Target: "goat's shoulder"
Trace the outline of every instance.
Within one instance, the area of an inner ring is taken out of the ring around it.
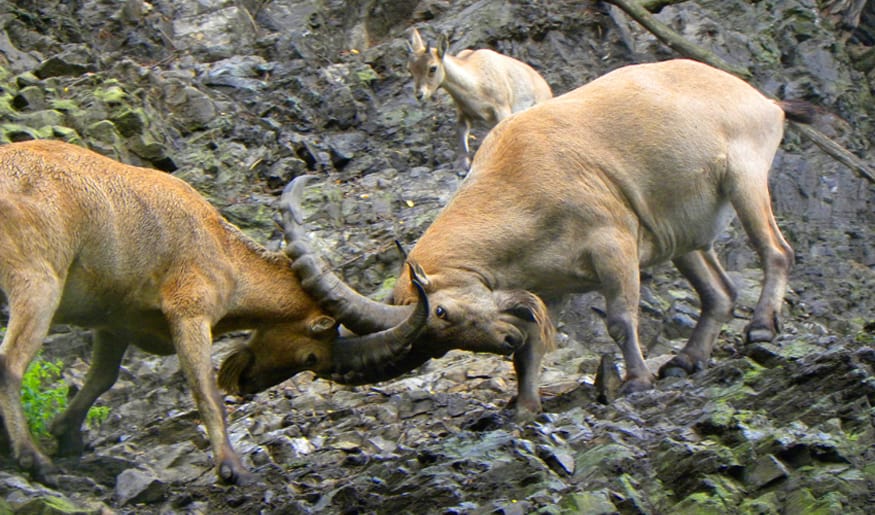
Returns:
[[[469,60],[473,57],[475,53],[483,51],[481,50],[465,49],[455,54],[454,58],[464,61]]]

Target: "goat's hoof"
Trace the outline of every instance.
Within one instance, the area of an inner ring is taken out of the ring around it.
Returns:
[[[504,408],[513,413],[513,418],[515,422],[520,424],[532,421],[542,412],[542,406],[539,398],[520,400],[519,396],[515,395],[508,402]]]
[[[705,369],[705,363],[701,360],[691,358],[689,355],[682,353],[677,355],[659,369],[658,376],[661,379],[669,377],[685,377]]]
[[[540,414],[540,410],[536,411],[532,411],[527,409],[523,409],[517,408],[513,413],[513,419],[515,423],[520,424],[525,424],[534,420]]]
[[[764,343],[771,342],[776,337],[776,332],[770,328],[766,327],[753,327],[749,326],[745,331],[746,338],[745,339],[747,344],[756,343]]]
[[[633,393],[640,392],[652,389],[652,380],[641,378],[632,378],[625,380],[619,390],[620,395],[627,395]]]
[[[60,472],[53,462],[36,451],[32,450],[25,450],[18,458],[17,462],[21,469],[29,472],[32,478],[36,481],[44,485],[51,487],[58,487],[58,481],[57,476]]]
[[[682,378],[690,375],[687,370],[683,367],[670,363],[668,363],[659,369],[659,378],[662,379],[670,377]]]
[[[514,421],[519,424],[527,423],[532,421],[543,411],[539,401],[534,405],[528,405],[517,403],[516,407],[513,413]]]
[[[217,474],[221,482],[225,484],[232,484],[240,486],[244,486],[253,483],[256,476],[240,464],[232,464],[228,462],[221,464],[217,470]]]

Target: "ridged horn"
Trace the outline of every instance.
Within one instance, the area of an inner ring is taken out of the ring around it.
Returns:
[[[293,261],[292,267],[302,282],[303,289],[319,303],[321,307],[354,333],[362,335],[384,331],[398,326],[408,318],[414,308],[408,305],[398,306],[381,303],[356,292],[323,265],[322,261],[311,248],[308,238],[303,228],[303,213],[301,204],[304,188],[315,176],[305,175],[296,178],[287,185],[280,200],[282,211],[282,224],[286,240],[286,253]]]
[[[358,370],[343,370],[337,369],[325,374],[319,374],[322,378],[331,380],[336,383],[348,385],[360,385],[376,383],[396,378],[413,370],[435,357],[431,352],[426,352],[414,345],[410,351],[401,356],[396,356],[391,360],[382,362],[366,369]]]
[[[415,341],[422,333],[426,326],[429,312],[429,304],[423,285],[414,278],[412,282],[419,298],[407,318],[395,327],[382,331],[360,336],[338,338],[332,345],[333,373],[339,375],[358,375],[363,378],[369,377],[371,371],[377,378],[385,366],[402,359]]]

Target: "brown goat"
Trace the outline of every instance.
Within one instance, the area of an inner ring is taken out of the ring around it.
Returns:
[[[448,41],[446,35],[440,35],[437,48],[432,48],[424,43],[419,32],[415,28],[410,31],[408,69],[413,77],[415,97],[419,100],[427,100],[441,86],[450,94],[457,108],[458,166],[466,171],[470,165],[468,140],[472,122],[479,121],[491,127],[511,115],[552,97],[551,88],[539,74],[527,64],[489,49],[464,50],[455,56],[448,54]]]
[[[51,427],[61,455],[79,455],[83,448],[81,426],[92,403],[116,381],[125,349],[131,344],[155,354],[177,354],[209,436],[219,479],[228,482],[241,482],[250,476],[228,441],[223,403],[215,382],[210,357],[212,335],[239,329],[255,329],[249,342],[228,359],[221,375],[223,387],[231,391],[258,391],[284,380],[291,372],[364,366],[400,352],[400,346],[423,326],[428,309],[390,330],[359,337],[339,338],[336,320],[304,293],[286,254],[268,252],[241,233],[187,183],[159,171],[125,165],[75,145],[52,141],[33,141],[0,145],[0,290],[9,303],[10,319],[0,350],[0,409],[17,463],[41,481],[52,481],[53,464],[37,447],[29,432],[20,400],[21,378],[54,323],[68,323],[96,329],[92,361],[83,387]]]
[[[731,317],[736,292],[711,245],[736,212],[763,266],[766,280],[745,335],[748,341],[769,341],[778,333],[777,320],[794,255],[773,218],[768,189],[768,171],[782,137],[785,115],[803,123],[811,113],[809,104],[771,101],[739,78],[689,59],[623,67],[575,90],[507,118],[489,133],[476,155],[468,177],[409,254],[433,308],[426,331],[412,343],[411,351],[362,375],[354,372],[337,378],[351,382],[385,379],[453,348],[513,354],[519,384],[516,405],[522,416],[541,410],[538,383],[542,354],[554,343],[547,307],[571,293],[598,290],[606,297],[608,331],[622,350],[626,367],[625,391],[649,388],[653,380],[642,355],[638,335],[639,269],[670,259],[700,295],[702,313],[686,347],[659,371],[661,375],[689,374],[706,367],[722,325]],[[320,301],[364,308],[371,302],[348,288],[337,288],[336,279],[313,258],[304,240],[293,245],[296,265],[308,291]],[[402,305],[414,301],[405,270],[393,294],[393,303]],[[350,308],[345,316],[356,317],[359,311]],[[410,308],[398,306],[398,318]]]

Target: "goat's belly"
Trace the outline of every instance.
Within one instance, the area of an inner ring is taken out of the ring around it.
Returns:
[[[53,319],[53,324],[67,324],[89,329],[96,329],[108,332],[120,340],[119,344],[134,345],[150,353],[162,355],[174,354],[175,349],[169,337],[169,331],[166,320],[160,310],[147,308],[133,309],[119,298],[109,295],[73,289],[67,287]]]
[[[118,344],[135,346],[148,353],[159,355],[170,355],[176,353],[176,349],[169,337],[166,325],[163,321],[157,326],[152,316],[138,317],[133,317],[128,314],[119,314],[108,311],[88,311],[90,312],[64,313],[57,313],[53,320],[53,324],[63,324],[104,331]]]
[[[729,204],[725,203],[717,206],[713,209],[696,212],[689,212],[673,218],[664,218],[671,220],[671,224],[663,224],[654,231],[643,231],[639,236],[639,256],[641,265],[646,266],[658,264],[693,251],[702,250],[710,248],[720,234],[724,232],[734,217],[734,212]]]

